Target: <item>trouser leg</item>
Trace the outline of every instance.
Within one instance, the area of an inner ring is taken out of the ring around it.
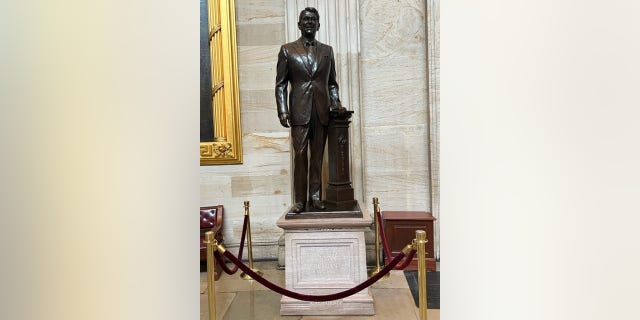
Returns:
[[[309,137],[310,143],[310,156],[309,179],[309,200],[321,200],[322,192],[322,167],[324,151],[327,138],[327,127],[321,124],[315,112],[313,112],[310,124]]]
[[[294,149],[294,167],[293,171],[294,177],[293,181],[294,187],[294,203],[306,203],[307,182],[308,168],[308,152],[309,130],[309,126],[292,126],[291,133],[293,149]]]

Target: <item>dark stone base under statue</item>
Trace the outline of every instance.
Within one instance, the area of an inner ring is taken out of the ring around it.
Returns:
[[[290,207],[284,219],[315,219],[338,218],[362,218],[363,216],[362,211],[358,203],[354,200],[350,205],[342,204],[339,206],[325,201],[326,209],[322,210],[316,209],[311,207],[308,201],[304,211],[300,213],[292,213]]]

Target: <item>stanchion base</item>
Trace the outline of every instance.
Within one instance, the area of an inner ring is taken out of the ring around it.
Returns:
[[[247,274],[243,272],[240,275],[241,279],[246,280],[253,280],[253,278]],[[250,269],[259,275],[262,276],[263,274],[263,272],[257,269]]]

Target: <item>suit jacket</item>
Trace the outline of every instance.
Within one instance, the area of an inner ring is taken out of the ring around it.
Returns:
[[[338,85],[336,81],[335,63],[332,47],[321,43],[316,40],[316,47],[315,62],[308,59],[304,44],[304,40],[301,38],[293,42],[282,45],[278,57],[275,93],[278,113],[290,113],[291,125],[304,125],[309,123],[312,110],[312,104],[315,104],[317,114],[320,121],[323,125],[328,125],[329,117],[329,110],[339,106]],[[291,86],[287,105],[287,88],[289,82]]]

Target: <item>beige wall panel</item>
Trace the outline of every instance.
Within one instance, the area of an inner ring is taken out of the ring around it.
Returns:
[[[274,96],[267,101],[264,101],[265,104],[271,104],[275,109],[275,81],[277,57],[277,52],[274,56],[274,63],[267,63],[243,65],[239,67],[239,78],[241,95],[243,90],[265,90],[272,89],[274,92]],[[277,116],[277,114],[273,116]]]
[[[272,112],[277,121],[277,115],[275,99],[275,93],[274,88],[259,90],[242,90],[242,85],[241,88],[240,101],[242,108],[242,112]],[[242,124],[244,133],[244,128],[250,129],[251,127],[247,125],[243,122]],[[281,131],[286,131],[278,122],[277,127],[281,129]],[[274,83],[275,81],[275,74],[274,76]]]
[[[237,46],[277,45],[284,44],[285,37],[283,25],[279,24],[238,24],[236,28],[237,32]]]
[[[426,65],[422,56],[406,56],[408,57],[366,60],[362,62],[363,68],[363,90],[367,93],[363,99],[365,102],[363,124],[367,127],[394,125],[426,124],[428,118],[425,103],[427,97],[425,77],[426,71]],[[411,65],[415,65],[415,68],[407,69]]]
[[[367,143],[365,146],[365,152],[368,156],[367,161],[367,176],[368,178],[381,174],[402,172],[409,171],[427,171],[428,153],[425,143],[425,136],[427,133],[427,125],[413,125],[411,126],[391,126],[377,127],[367,130],[366,137]],[[369,178],[367,182],[368,187],[373,187]]]
[[[200,178],[200,205],[202,206],[222,204],[221,199],[229,198],[232,196],[230,187],[231,183],[231,177],[222,175],[215,172],[203,172],[201,169]]]
[[[425,45],[425,8],[424,1],[416,0],[362,0],[360,7],[362,58],[366,59],[395,57],[409,55],[421,55],[426,56]]]
[[[269,45],[257,46],[253,45],[251,46],[238,46],[238,58],[239,64],[245,65],[245,61],[249,64],[258,64],[275,65],[277,61],[277,57],[281,45]],[[273,84],[275,87],[275,72],[273,78]]]
[[[242,176],[236,176],[231,178],[232,197],[243,198],[248,198],[254,196],[265,196],[287,194],[283,189],[289,187],[288,179],[289,180],[287,172],[283,171],[286,174],[276,175]]]
[[[277,113],[275,103],[274,92],[273,88],[262,90],[241,90],[240,101],[242,108],[242,132],[246,134],[252,134],[281,133],[281,136],[288,137],[288,129],[282,127],[277,117]]]
[[[369,177],[368,182],[371,186],[368,191],[368,197],[378,197],[381,210],[400,210],[421,211],[425,209],[429,202],[428,181],[428,171],[406,171],[403,173],[398,173],[382,174]]]
[[[243,146],[245,151],[244,161],[242,165],[215,166],[201,166],[201,175],[218,176],[222,177],[244,175],[271,174],[279,173],[289,169],[289,136],[288,132],[276,132],[274,133],[263,133],[247,134],[243,135]]]
[[[239,0],[236,3],[236,24],[283,24],[285,12],[283,2],[283,0],[253,0],[249,1]]]
[[[252,111],[242,112],[243,126],[243,132],[248,133],[272,133],[283,132],[283,128],[280,123],[277,117],[277,113],[274,106],[271,110],[262,110],[251,112]]]

